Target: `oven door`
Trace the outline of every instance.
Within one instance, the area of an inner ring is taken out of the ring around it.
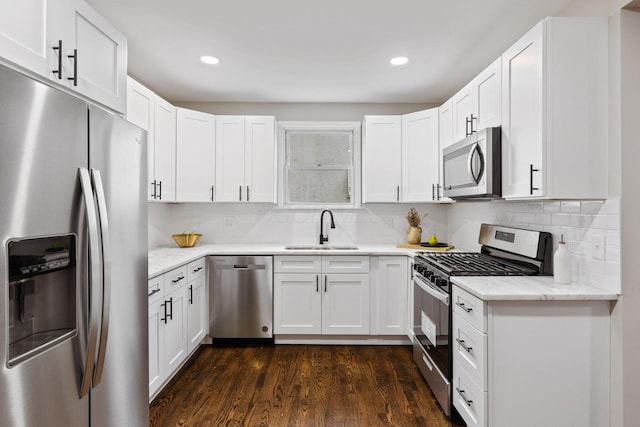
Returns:
[[[413,324],[414,340],[414,359],[420,370],[447,416],[450,416],[451,408],[451,360],[450,333],[450,295],[444,290],[434,285],[419,274],[414,274],[414,320]]]

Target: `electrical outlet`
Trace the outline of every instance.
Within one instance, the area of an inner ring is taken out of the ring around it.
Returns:
[[[600,260],[605,260],[605,235],[602,233],[597,233],[592,236],[592,258]]]
[[[227,216],[223,217],[223,226],[226,227],[232,227],[234,222],[234,217],[230,216]]]

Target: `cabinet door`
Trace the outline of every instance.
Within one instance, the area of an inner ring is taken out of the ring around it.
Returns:
[[[127,40],[121,33],[84,0],[63,0],[62,16],[63,32],[63,55],[68,67],[68,71],[65,76],[73,77],[75,68],[77,73],[75,82],[69,79],[69,87],[99,103],[121,113],[126,113]],[[78,53],[75,59],[66,57],[74,54],[74,48]]]
[[[378,262],[375,283],[375,301],[373,301],[375,317],[375,322],[372,326],[372,334],[379,335],[407,335],[407,305],[408,299],[407,258],[403,256],[394,256],[384,257],[380,256]]]
[[[502,55],[502,109],[503,113],[502,128],[502,192],[504,197],[527,197],[544,195],[542,177],[544,172],[543,155],[543,34],[544,22],[541,22],[526,34]]]
[[[187,316],[188,354],[192,353],[198,346],[207,333],[208,319],[208,300],[206,297],[206,276],[200,276],[188,284],[186,289],[187,295]]]
[[[502,101],[501,94],[502,88],[501,57],[499,57],[476,77],[473,81],[473,87],[475,92],[477,111],[477,121],[474,120],[473,131],[477,131],[489,127],[501,126],[502,120],[501,114],[502,108]]]
[[[166,310],[166,323],[163,322],[164,330],[164,357],[167,375],[171,375],[187,357],[188,351],[187,323],[186,310],[186,287],[182,287],[164,298],[165,307],[162,313],[164,315]]]
[[[148,181],[148,199],[152,201],[154,188],[152,183],[155,178],[155,148],[154,131],[155,125],[154,121],[155,113],[154,109],[155,99],[155,94],[150,90],[128,76],[127,81],[127,112],[126,116],[127,120],[147,131],[147,159]]]
[[[165,363],[164,356],[164,322],[161,320],[164,316],[164,299],[158,301],[149,305],[148,310],[149,366],[149,398],[151,398],[165,380],[166,374],[164,367]]]
[[[452,108],[453,130],[453,141],[456,142],[464,138],[471,133],[471,116],[477,117],[476,108],[476,100],[474,95],[473,84],[472,81],[452,97]]]
[[[154,161],[155,167],[155,179],[157,183],[156,193],[157,197],[156,200],[165,201],[175,201],[175,170],[176,142],[176,108],[168,102],[157,96],[156,95],[154,106],[154,118],[155,157]]]
[[[229,202],[237,202],[245,200],[246,194],[244,187],[245,161],[245,146],[244,141],[245,137],[244,116],[216,116],[216,172],[215,170],[216,182],[215,197],[216,201]]]
[[[369,317],[370,309],[370,303],[369,274],[323,274],[321,286],[322,298],[322,333],[330,335],[370,335]]]
[[[274,334],[322,334],[322,312],[321,307],[322,301],[320,285],[320,274],[274,274]]]
[[[58,52],[53,49],[62,38],[59,16],[61,4],[61,0],[22,0],[18,2],[6,0],[0,0],[0,55],[5,59],[44,77],[61,83],[64,76],[52,72],[58,68]]]
[[[276,151],[275,148],[275,118],[270,116],[263,117],[257,116],[246,116],[245,121],[245,200],[249,202],[265,202],[276,203],[275,180]]]
[[[215,167],[215,115],[185,109],[177,107],[176,152],[176,202],[206,202],[213,201],[214,193]]]
[[[363,202],[400,202],[401,168],[401,116],[367,116],[364,120],[363,161]]]
[[[418,202],[437,200],[436,187],[439,183],[439,155],[438,132],[438,108],[431,109],[402,116],[402,186],[401,197],[403,202]]]

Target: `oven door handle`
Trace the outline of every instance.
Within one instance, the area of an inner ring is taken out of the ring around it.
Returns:
[[[442,302],[447,306],[449,306],[449,295],[446,294],[432,286],[428,284],[424,281],[419,278],[420,277],[414,276],[414,284],[418,285],[419,287],[433,297]]]

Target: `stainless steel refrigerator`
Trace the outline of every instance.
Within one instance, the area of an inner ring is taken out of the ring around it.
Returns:
[[[0,426],[92,426],[148,426],[147,254],[146,167],[146,133],[122,119],[70,95],[33,80],[7,68],[0,67],[0,281]]]

